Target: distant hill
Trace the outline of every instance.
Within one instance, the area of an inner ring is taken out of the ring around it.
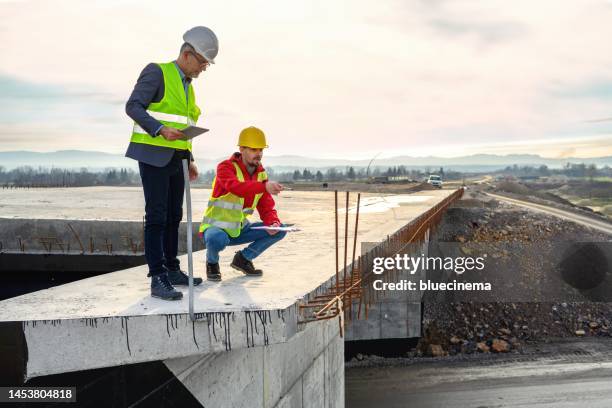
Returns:
[[[409,168],[431,168],[442,167],[462,171],[491,171],[514,165],[523,166],[527,165],[534,166],[546,165],[550,167],[560,167],[569,162],[612,166],[612,156],[582,159],[578,158],[565,158],[561,159],[545,158],[533,154],[509,155],[475,154],[474,155],[446,158],[432,156],[422,157],[399,156],[388,158],[378,158],[372,162],[372,166],[379,167],[385,167],[403,165]],[[28,151],[10,151],[0,152],[0,165],[7,170],[22,166],[68,168],[79,168],[84,167],[95,170],[109,168],[131,168],[137,170],[137,162],[120,155],[94,151],[63,150],[54,152],[43,153]],[[357,167],[366,167],[371,160],[329,159],[312,158],[303,156],[284,155],[264,157],[264,164],[279,171],[292,171],[296,169],[340,167],[350,166]],[[203,170],[212,168],[224,158],[216,158],[208,159],[198,158],[198,165]]]
[[[0,152],[0,165],[6,169],[11,169],[22,166],[41,167],[49,168],[53,167],[58,168],[78,168],[85,167],[91,169],[102,169],[111,167],[118,168],[130,168],[137,169],[137,162],[119,155],[94,151],[64,150],[53,152],[44,153],[28,151],[12,151]]]
[[[398,156],[387,158],[376,158],[371,165],[385,167],[403,165],[409,167],[447,167],[451,168],[482,167],[504,168],[515,164],[521,166],[529,165],[533,166],[546,165],[550,167],[562,167],[566,162],[590,164],[594,163],[600,166],[607,165],[612,166],[612,156],[593,158],[566,158],[562,159],[546,158],[537,155],[527,154],[500,155],[484,154],[471,155],[448,158],[431,156],[422,157]],[[278,156],[265,158],[266,165],[278,167],[323,167],[346,166],[364,167],[368,165],[371,159],[360,160],[338,159],[321,159],[298,156]]]

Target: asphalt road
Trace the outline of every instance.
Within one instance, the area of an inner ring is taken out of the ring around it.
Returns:
[[[583,408],[612,407],[612,356],[608,350],[603,352],[588,342],[578,344],[573,350],[563,351],[551,356],[533,357],[490,356],[486,361],[480,361],[478,356],[475,361],[433,360],[407,365],[368,367],[350,367],[346,369],[346,408],[377,407],[412,407],[416,408],[449,407],[459,408],[552,407],[556,408],[577,407]],[[609,350],[612,339],[605,340],[604,348]]]

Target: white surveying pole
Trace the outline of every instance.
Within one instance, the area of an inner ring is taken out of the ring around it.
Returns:
[[[193,270],[192,247],[192,216],[191,203],[190,184],[188,164],[188,160],[184,159],[182,160],[183,168],[183,172],[185,183],[185,196],[187,215],[187,243],[188,265],[188,269],[189,277],[188,281],[189,285],[188,297],[189,305],[189,314],[192,321],[196,320],[194,313],[194,299]]]

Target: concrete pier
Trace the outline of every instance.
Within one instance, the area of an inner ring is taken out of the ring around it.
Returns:
[[[344,341],[340,336],[338,320],[326,320],[308,324],[303,331],[296,333],[288,342],[266,346],[189,357],[163,361],[166,365],[185,386],[204,406],[219,407],[263,407],[267,408],[312,407],[344,407]]]
[[[421,309],[422,293],[418,291],[388,291],[369,307],[367,319],[360,319],[358,315],[359,301],[354,301],[351,310],[351,321],[345,332],[346,341],[374,340],[389,339],[415,338],[421,336]],[[408,246],[405,251],[412,256],[428,255],[429,232],[428,230],[424,242]],[[413,273],[403,270],[399,270],[394,281],[398,282],[405,279],[425,278],[425,272],[422,268]]]

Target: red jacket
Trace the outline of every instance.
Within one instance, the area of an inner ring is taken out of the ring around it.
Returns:
[[[221,162],[217,167],[215,185],[211,195],[215,198],[226,194],[230,192],[245,199],[243,208],[250,208],[256,194],[263,193],[257,205],[257,210],[261,219],[265,225],[270,225],[276,222],[280,223],[275,207],[275,202],[271,194],[266,191],[265,182],[261,182],[257,181],[257,174],[266,170],[260,164],[252,176],[249,174],[241,158],[241,154],[236,152],[228,159]],[[240,167],[244,176],[244,182],[240,182],[237,177],[233,162],[237,163]]]

